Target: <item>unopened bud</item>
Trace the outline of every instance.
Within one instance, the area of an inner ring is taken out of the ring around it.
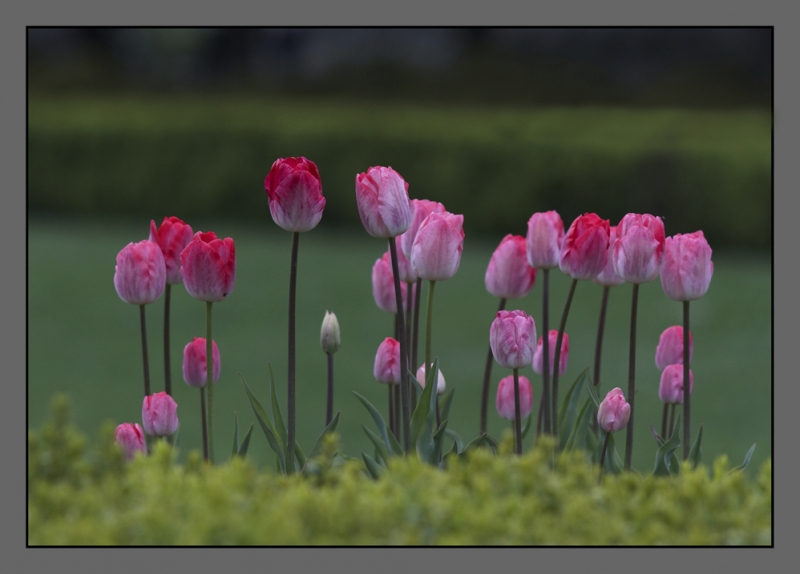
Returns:
[[[322,348],[326,354],[333,354],[341,347],[341,338],[340,329],[336,315],[327,311],[321,327],[320,343]]]

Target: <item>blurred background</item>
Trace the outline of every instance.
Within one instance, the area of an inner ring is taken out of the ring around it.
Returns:
[[[76,424],[91,435],[106,421],[140,421],[141,357],[137,309],[120,301],[112,285],[115,254],[129,242],[147,238],[149,221],[176,214],[196,230],[212,230],[237,242],[237,280],[234,295],[214,308],[214,335],[222,354],[223,375],[216,396],[217,457],[227,456],[233,431],[233,411],[245,427],[255,421],[236,373],[241,372],[263,403],[268,399],[268,362],[273,366],[279,395],[285,410],[286,336],[290,235],[272,223],[262,183],[275,158],[302,155],[318,164],[328,204],[319,227],[301,237],[298,288],[298,439],[307,450],[325,423],[325,358],[317,342],[325,309],[338,314],[344,345],[336,357],[336,402],[344,451],[353,457],[373,450],[360,427],[373,422],[350,391],[357,390],[385,411],[386,389],[372,379],[373,354],[394,323],[372,301],[370,272],[387,246],[363,232],[355,204],[354,177],[372,165],[392,165],[409,183],[409,196],[442,201],[449,211],[465,214],[465,248],[459,273],[437,289],[433,346],[448,382],[456,391],[450,426],[467,441],[477,435],[479,398],[489,327],[498,303],[484,290],[483,275],[493,250],[506,233],[523,234],[533,212],[557,209],[567,226],[579,213],[594,212],[616,224],[627,211],[661,215],[668,235],[703,230],[714,251],[715,273],[708,295],[692,305],[692,330],[695,343],[693,429],[704,423],[704,461],[726,453],[736,465],[753,442],[759,443],[752,463],[757,467],[771,452],[771,218],[772,32],[769,28],[537,28],[181,29],[28,29],[28,424],[35,428],[45,419],[50,396],[63,390],[72,397]],[[640,291],[635,467],[649,473],[656,448],[648,425],[660,426],[659,375],[652,360],[660,332],[681,320],[681,305],[666,298],[657,279]],[[181,451],[200,447],[198,393],[181,382],[182,346],[204,332],[204,307],[178,287],[172,297],[172,377],[181,420]],[[566,382],[592,364],[601,287],[581,282],[566,326],[572,343]],[[612,288],[603,358],[603,389],[626,385],[630,286]],[[163,389],[163,301],[147,309],[151,375],[155,390]],[[569,281],[556,271],[551,280],[551,323],[560,316]],[[265,439],[256,427],[249,456],[261,466],[274,464]],[[541,320],[541,287],[537,285],[528,297],[512,304]],[[489,433],[500,437],[509,426],[491,408]],[[542,383],[530,370],[536,407]],[[492,398],[503,370],[495,365]]]

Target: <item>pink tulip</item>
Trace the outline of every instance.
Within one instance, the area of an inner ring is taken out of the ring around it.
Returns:
[[[367,232],[374,237],[381,238],[389,238],[398,236],[407,230],[412,220],[411,208],[408,193],[408,185],[399,174],[390,167],[370,167],[367,172],[358,174],[356,178],[356,197],[360,218]]]
[[[663,264],[661,272],[661,281],[663,290],[669,298],[679,301],[690,301],[702,297],[708,289],[714,268],[711,258],[712,251],[701,230],[690,234],[678,234],[666,238]]]
[[[536,329],[534,319],[521,310],[499,311],[490,328],[490,344],[494,357],[500,365],[509,368],[516,369],[531,365],[536,337]]]
[[[543,337],[540,336],[535,350],[532,367],[534,371],[539,375],[543,375]],[[562,345],[559,366],[559,376],[563,375],[567,367],[569,351],[569,335],[564,331],[562,341]],[[549,366],[550,374],[553,374],[555,359],[555,350],[558,330],[550,330],[548,343],[549,361]]]
[[[165,289],[167,272],[164,257],[160,248],[155,242],[144,240],[137,243],[130,243],[119,252],[116,258],[114,281],[115,288],[120,298],[127,303],[139,305],[148,304],[159,298]]]
[[[205,387],[207,382],[206,338],[196,337],[184,347],[183,364],[183,377],[186,383],[193,387]],[[214,382],[217,382],[220,376],[221,366],[219,351],[216,342],[212,340],[213,376]]]
[[[684,368],[683,364],[668,365],[663,371],[660,379],[659,392],[659,399],[663,402],[669,404],[683,404],[684,400]],[[689,393],[692,394],[693,390],[693,374],[691,370],[689,372],[690,386]]]
[[[424,363],[419,367],[416,373],[416,378],[422,388],[424,389],[426,385],[426,367]],[[441,369],[437,369],[438,371],[437,386],[436,391],[439,396],[445,391],[446,387],[445,380],[441,371]]]
[[[614,267],[618,275],[628,283],[639,284],[651,281],[657,277],[660,271],[663,259],[664,249],[664,225],[660,218],[647,214],[641,214],[627,213],[620,222],[618,226],[618,238],[615,242],[611,252]]]
[[[496,398],[496,408],[499,415],[508,420],[515,420],[515,406],[514,377],[511,375],[502,379],[499,383]],[[529,416],[531,412],[533,403],[533,395],[531,383],[527,377],[519,375],[518,379],[520,402],[520,417],[523,419]]]
[[[564,226],[559,214],[555,211],[533,213],[529,221],[526,242],[528,263],[533,267],[539,269],[551,269],[559,266],[559,257],[564,237]]]
[[[595,283],[608,287],[621,285],[626,282],[617,273],[614,267],[613,256],[613,252],[615,243],[618,238],[618,227],[613,225],[610,229],[608,255],[607,262],[605,266],[598,276],[593,279]]]
[[[605,398],[600,404],[597,416],[598,426],[607,432],[617,432],[626,426],[630,417],[630,405],[626,401],[622,391],[617,387],[608,392]]]
[[[231,238],[219,239],[214,232],[197,232],[181,254],[181,270],[187,292],[196,299],[208,302],[220,302],[229,296],[234,288],[236,267],[235,262],[235,249],[234,242]]]
[[[143,401],[142,412],[143,427],[146,433],[152,436],[160,436],[160,437],[172,435],[178,429],[177,405],[171,396],[164,392],[160,392],[149,396],[145,396]]]
[[[436,281],[448,279],[455,275],[460,264],[464,238],[463,224],[464,216],[445,212],[439,213],[433,212],[425,219],[418,230],[412,249],[411,258],[412,267],[417,276],[425,280]]]
[[[400,235],[403,254],[410,260],[413,244],[418,230],[424,220],[432,213],[442,213],[446,211],[445,208],[441,203],[423,199],[410,199],[412,214],[412,221],[407,231]]]
[[[485,283],[487,291],[496,297],[510,299],[521,298],[527,295],[533,287],[537,270],[529,265],[526,254],[526,241],[524,237],[509,234],[501,242],[492,255],[485,276]]]
[[[386,252],[380,259],[376,260],[372,270],[372,284],[373,296],[377,306],[382,310],[389,313],[397,313],[397,309],[396,296],[390,253]],[[400,282],[401,293],[401,297],[404,303],[407,304],[408,290],[408,285],[404,282]]]
[[[577,217],[566,233],[561,249],[559,260],[559,266],[562,271],[574,279],[585,280],[594,279],[603,269],[607,263],[610,228],[609,221],[602,219],[594,213],[588,213]]]
[[[401,239],[403,235],[395,237],[398,262],[399,277],[401,281],[407,283],[416,283],[417,277],[413,270],[410,260],[404,254],[401,247]]]
[[[674,364],[683,364],[683,357],[684,353],[683,344],[683,340],[684,334],[682,326],[677,325],[668,328],[661,334],[657,347],[655,357],[655,362],[658,369],[663,371],[668,366]],[[689,336],[689,361],[691,362],[693,351],[693,344],[692,335],[690,331]]]
[[[374,376],[378,382],[386,384],[397,384],[401,382],[400,367],[400,342],[393,338],[386,338],[379,347],[376,356],[374,366]]]
[[[139,424],[131,423],[122,423],[116,427],[114,436],[116,444],[122,448],[127,460],[133,459],[136,452],[140,452],[145,456],[147,453],[146,443],[142,428]]]
[[[173,216],[164,218],[160,227],[156,227],[155,221],[151,219],[149,240],[158,244],[164,257],[166,266],[166,282],[171,285],[178,284],[183,281],[180,269],[180,254],[192,238],[193,232],[190,226],[177,217]]]
[[[321,218],[326,201],[321,192],[321,179],[316,165],[311,161],[303,157],[277,158],[265,179],[264,185],[272,218],[281,228],[293,232],[306,232],[316,227]]]

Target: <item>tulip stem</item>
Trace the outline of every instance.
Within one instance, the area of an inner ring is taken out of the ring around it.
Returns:
[[[578,280],[573,278],[570,287],[561,320],[557,337],[555,351],[553,361],[554,359],[552,386],[552,432],[554,437],[558,438],[558,380],[560,372],[560,360],[563,336],[569,311]],[[543,357],[544,361],[549,361],[549,353],[545,352],[543,347]],[[545,363],[542,368],[545,373],[549,372],[549,366]],[[543,346],[545,340],[549,339],[549,332],[545,332],[543,338]]]
[[[172,396],[171,381],[170,343],[170,311],[171,289],[171,284],[167,283],[165,287],[164,328],[164,359],[165,381],[165,391],[168,395]]]
[[[214,454],[214,437],[213,414],[213,372],[212,331],[212,302],[206,302],[206,352],[207,380],[206,385],[208,392],[208,449],[209,461],[213,464],[215,459]]]
[[[422,283],[422,279],[418,278],[415,283],[414,294],[414,308],[413,331],[412,361],[411,368],[416,370],[418,367],[418,350],[419,328],[419,320],[421,301]],[[412,395],[412,410],[416,409],[416,391]]]
[[[663,407],[661,434],[662,439],[666,441],[668,438],[666,434],[668,429],[667,428],[667,420],[669,405],[669,403],[665,403]]]
[[[405,330],[402,293],[400,283],[398,258],[395,238],[391,237],[388,240],[390,250],[395,291],[398,322],[398,328],[400,349],[401,401],[403,439],[404,449],[406,453],[410,451],[409,397],[408,364],[408,354],[407,343],[405,335]]]
[[[398,437],[398,441],[402,440],[402,437],[400,433],[400,411],[401,403],[400,388],[398,384],[391,384],[393,395],[394,406],[394,410],[393,417],[394,415],[395,435],[397,439]]]
[[[296,365],[295,361],[296,351],[295,341],[296,313],[296,290],[299,232],[293,232],[290,269],[289,310],[288,341],[288,382],[287,447],[287,473],[293,473],[295,469],[295,406],[296,398],[295,391]]]
[[[413,305],[414,287],[415,283],[408,283],[407,297],[406,302],[406,338],[409,348],[409,353],[411,353],[411,344],[413,327]],[[411,414],[416,409],[416,393],[413,387],[409,388],[410,395],[409,400]],[[414,373],[416,367],[415,366],[416,356],[413,356],[413,362],[410,358],[408,368]]]
[[[683,304],[683,406],[683,460],[687,460],[690,453],[690,398],[691,390],[690,367],[690,356],[689,305],[690,301],[684,301]]]
[[[601,452],[599,464],[600,466],[600,472],[598,480],[598,484],[600,484],[602,480],[603,473],[604,467],[604,463],[608,445],[610,432],[606,432]]]
[[[140,306],[140,321],[142,345],[143,364],[144,376],[144,395],[148,397],[151,393],[150,388],[149,365],[147,347],[146,332],[145,307],[142,303]]]
[[[594,362],[594,376],[593,383],[596,389],[600,387],[600,375],[602,348],[607,305],[610,288],[609,286],[604,286],[603,289],[597,335]],[[592,425],[595,436],[598,431],[598,426],[596,416],[592,417]]]
[[[493,354],[490,344],[487,356],[483,382],[481,407],[480,416],[480,434],[485,434],[487,431],[487,417],[489,394],[491,373],[493,364]],[[504,310],[507,299],[501,297],[498,312]]]
[[[205,387],[200,387],[200,396],[201,422],[203,446],[203,456],[205,461],[208,462],[209,458],[208,445],[207,418],[206,413],[206,404]]]
[[[389,384],[387,385],[388,391],[388,407],[389,427],[391,432],[397,436],[397,432],[395,426],[395,413],[394,396],[394,392],[393,385]]]
[[[544,396],[540,400],[540,404],[537,417],[536,430],[536,440],[540,437],[542,430],[542,422],[544,409],[543,407],[545,403]]]
[[[432,365],[431,360],[431,348],[432,338],[431,340],[432,326],[433,300],[436,281],[431,280],[429,283],[427,306],[426,336],[425,361],[426,366],[425,371],[427,379],[428,372]],[[438,382],[434,377],[434,385]]]
[[[521,418],[520,397],[518,368],[513,368],[514,386],[515,412],[514,429],[515,427],[515,437],[516,455],[522,455],[522,441]]]
[[[672,403],[670,410],[669,436],[671,438],[674,432],[674,429],[676,405]]]
[[[630,415],[627,426],[626,441],[625,469],[630,472],[631,468],[633,444],[634,424],[635,375],[636,328],[637,319],[638,297],[639,284],[634,283],[632,291],[630,334],[630,341],[629,364],[627,401],[630,406]]]
[[[543,431],[547,434],[551,434],[551,412],[549,407],[551,399],[549,357],[549,269],[543,269],[543,310],[542,314],[543,320],[543,387],[540,408],[540,414],[544,412],[543,421]],[[547,405],[547,408],[543,409],[542,405]]]
[[[327,355],[327,398],[326,421],[326,427],[330,424],[333,414],[333,400],[334,378],[334,372],[333,353]]]

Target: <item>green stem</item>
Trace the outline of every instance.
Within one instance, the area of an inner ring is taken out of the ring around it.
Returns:
[[[148,397],[151,393],[150,388],[149,365],[146,335],[145,305],[140,305],[140,322],[142,346],[144,378],[144,395]]]
[[[690,378],[690,347],[689,338],[690,334],[689,327],[689,301],[683,301],[683,376],[683,416],[683,460],[687,460],[690,453],[690,441],[691,437],[690,430],[690,394],[691,389]]]
[[[414,292],[414,308],[413,331],[412,360],[411,369],[415,371],[418,367],[418,350],[419,328],[419,320],[421,301],[422,283],[422,279],[418,278],[415,283]],[[416,393],[413,393],[414,403],[416,406]]]
[[[630,339],[628,386],[627,401],[630,406],[630,415],[627,426],[626,441],[625,467],[627,471],[631,471],[634,428],[635,377],[636,326],[637,320],[638,295],[639,284],[633,284],[631,310]]]
[[[491,372],[494,360],[492,350],[490,345],[488,351],[483,380],[482,395],[480,415],[480,434],[485,434],[487,427],[487,417],[489,396]],[[501,297],[498,312],[504,310],[507,299]]]
[[[552,428],[553,436],[558,438],[558,386],[560,357],[561,353],[563,336],[569,311],[578,280],[573,278],[562,315],[557,337],[554,357],[554,361],[552,385]],[[543,360],[549,362],[549,353],[544,352],[543,348]],[[543,338],[543,346],[545,341],[549,338],[549,333],[546,332]],[[545,373],[550,372],[545,363],[543,366]]]
[[[287,473],[293,473],[295,469],[295,427],[295,415],[296,393],[295,381],[296,377],[296,346],[295,341],[296,319],[296,291],[299,232],[293,232],[290,271],[289,312],[288,341],[288,403],[287,426]]]
[[[429,283],[429,288],[427,306],[426,338],[425,356],[426,371],[426,379],[432,365],[431,358],[431,342],[432,324],[433,302],[434,293],[436,281],[431,280]],[[436,379],[434,379],[434,384],[436,384]]]
[[[669,436],[669,438],[671,438],[674,432],[675,421],[675,417],[676,405],[672,403],[670,410]]]
[[[171,286],[168,282],[165,287],[165,303],[164,326],[164,358],[165,380],[165,391],[168,395],[172,395],[171,380],[170,344],[170,312]]]
[[[543,433],[548,434],[552,433],[551,412],[550,408],[551,398],[550,376],[549,361],[549,269],[543,269],[543,310],[542,314],[543,324],[543,384],[540,408],[541,413],[544,405],[547,405],[543,410]]]
[[[604,286],[603,291],[597,335],[594,362],[594,376],[593,383],[596,389],[600,387],[600,375],[602,348],[607,305],[610,288],[609,286]],[[592,416],[592,426],[593,432],[596,437],[598,430],[598,425],[596,416]]]
[[[213,413],[213,377],[212,326],[212,302],[206,302],[206,346],[207,368],[207,381],[206,386],[208,394],[208,447],[209,461],[214,465],[214,436]]]
[[[513,368],[514,386],[515,414],[514,429],[515,427],[515,435],[516,455],[522,455],[522,442],[521,419],[519,381],[518,368]]]
[[[205,387],[200,387],[200,397],[201,401],[200,405],[201,413],[201,422],[203,446],[203,456],[205,461],[208,462],[209,458],[208,445],[207,418],[206,409],[206,402]]]
[[[388,409],[389,427],[391,432],[397,436],[395,420],[394,390],[392,384],[387,384],[388,394]]]
[[[328,376],[327,383],[327,398],[326,421],[326,428],[330,423],[333,416],[333,392],[334,386],[333,353],[327,355]]]
[[[600,484],[602,479],[604,467],[604,462],[608,444],[610,432],[606,432],[606,433],[601,451],[600,460],[599,462],[600,466],[600,472],[598,480],[598,484]]]
[[[669,439],[666,435],[667,431],[667,419],[669,404],[665,403],[663,407],[662,419],[661,434],[662,439],[667,440]]]
[[[399,267],[396,243],[395,238],[391,237],[388,240],[391,257],[396,300],[396,305],[398,321],[398,330],[400,347],[401,393],[401,408],[404,452],[410,452],[410,442],[409,440],[410,432],[409,391],[410,391],[408,377],[408,359],[409,361],[408,347],[405,335],[405,320],[403,309],[404,309],[399,274]]]

